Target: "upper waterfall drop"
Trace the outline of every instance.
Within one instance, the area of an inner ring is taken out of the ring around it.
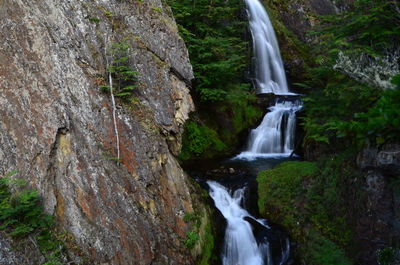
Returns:
[[[250,30],[252,35],[255,65],[255,77],[257,88],[259,89],[259,93],[290,94],[287,83],[284,69],[275,33],[267,13],[261,3],[257,0],[245,0],[247,7],[247,11],[249,18]]]
[[[272,26],[268,16],[262,4],[257,0],[245,0],[253,41],[253,45],[255,65],[255,79],[257,88],[259,93],[272,93],[276,95],[275,103],[267,109],[270,111],[265,115],[261,124],[250,132],[246,150],[235,157],[241,159],[253,159],[260,157],[290,156],[294,149],[296,120],[296,112],[302,108],[302,101],[298,98],[296,94],[289,92],[288,86],[277,40]]]

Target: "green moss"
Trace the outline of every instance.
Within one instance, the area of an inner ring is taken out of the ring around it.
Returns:
[[[214,235],[215,233],[212,224],[208,223],[205,227],[205,233],[203,237],[204,239],[204,245],[201,258],[197,264],[202,265],[208,265],[212,259],[216,257],[213,256],[214,248],[214,243],[215,239]]]
[[[212,153],[216,153],[221,152],[227,148],[223,142],[219,138],[217,133],[212,129],[206,126],[199,125],[192,121],[188,121],[185,126],[185,131],[183,135],[183,143],[182,150],[179,158],[185,160],[194,157],[211,157]]]
[[[354,263],[350,259],[346,257],[344,251],[331,241],[327,239],[318,233],[312,230],[310,238],[310,246],[306,254],[306,255],[310,261],[309,265],[338,265],[336,264],[345,265],[350,265]]]
[[[318,169],[316,163],[308,162],[285,162],[270,170],[263,171],[257,176],[259,198],[258,203],[260,213],[265,216],[272,217],[273,221],[281,223],[286,227],[297,232],[298,222],[303,222],[301,214],[298,209],[301,209],[304,205],[304,198],[299,199],[306,191],[304,183],[318,172]],[[300,234],[295,236],[300,238]]]
[[[261,214],[266,218],[285,227],[295,242],[299,243],[299,258],[306,264],[351,264],[350,260],[346,257],[345,252],[352,238],[352,234],[347,224],[344,196],[346,189],[345,179],[351,179],[355,173],[347,161],[353,155],[352,151],[335,157],[322,158],[317,162],[285,162],[272,169],[261,172],[257,177],[258,187],[258,205]]]

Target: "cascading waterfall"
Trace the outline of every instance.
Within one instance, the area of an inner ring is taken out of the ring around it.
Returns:
[[[253,219],[261,225],[268,228],[261,220],[257,220],[253,217],[244,209],[240,206],[244,197],[244,188],[239,189],[234,192],[232,196],[225,187],[214,181],[206,181],[210,188],[210,195],[214,201],[216,206],[225,218],[227,221],[227,227],[225,233],[225,237],[224,248],[222,256],[223,265],[234,265],[238,264],[245,265],[263,265],[265,260],[267,261],[266,265],[269,265],[271,260],[268,242],[257,244],[256,240],[253,234],[252,227],[244,218],[249,217]]]
[[[237,158],[251,159],[256,157],[269,156],[286,156],[290,155],[294,148],[294,139],[296,123],[296,117],[295,112],[302,108],[302,102],[298,99],[293,100],[285,99],[284,95],[297,95],[289,92],[284,69],[280,54],[279,48],[272,25],[266,12],[261,3],[257,0],[245,0],[247,7],[247,11],[249,18],[250,28],[253,39],[253,43],[255,67],[255,78],[257,87],[260,93],[273,93],[280,96],[276,100],[274,105],[269,108],[270,112],[265,115],[261,124],[255,129],[251,131],[248,142],[246,151],[238,155]]]
[[[302,106],[301,100],[293,96],[289,97],[286,95],[295,95],[289,91],[276,37],[268,16],[261,3],[257,0],[245,0],[249,17],[250,29],[252,34],[255,66],[255,82],[259,93],[273,93],[280,96],[275,100],[275,105],[270,107],[262,122],[256,129],[252,130],[249,138],[247,151],[240,154],[237,158],[243,158],[267,156],[289,155],[294,148],[294,140],[296,120],[296,113]],[[227,221],[222,259],[223,265],[274,265],[268,237],[263,235],[262,241],[254,236],[251,223],[263,230],[270,228],[261,220],[257,220],[241,207],[245,188],[239,189],[230,194],[228,189],[214,181],[207,181],[210,188],[209,193],[218,208]],[[281,247],[280,260],[274,264],[285,264],[289,258],[290,247],[288,238]]]
[[[249,137],[246,151],[237,156],[239,158],[248,158],[264,156],[285,156],[290,155],[294,148],[294,141],[296,122],[296,111],[300,110],[302,106],[302,103],[300,99],[290,100],[278,98],[273,106],[269,108],[270,112],[265,115],[260,125],[255,129],[251,130]]]
[[[249,19],[250,29],[252,35],[253,43],[255,75],[256,84],[260,93],[289,94],[285,73],[276,36],[270,21],[268,15],[262,5],[258,0],[245,0],[247,7],[247,11]]]

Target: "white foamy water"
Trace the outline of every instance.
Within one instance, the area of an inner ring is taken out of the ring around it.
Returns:
[[[250,30],[252,35],[255,66],[255,75],[256,83],[260,93],[289,94],[288,86],[276,36],[267,13],[261,3],[257,0],[245,0],[247,7],[247,11],[249,18]]]
[[[251,225],[243,219],[246,217],[250,217],[257,221],[262,225],[267,228],[261,221],[257,220],[253,217],[244,209],[241,206],[244,194],[244,188],[234,191],[232,195],[229,192],[225,187],[214,181],[206,181],[210,188],[210,192],[209,193],[219,211],[220,211],[227,221],[227,227],[225,233],[224,248],[222,256],[223,265],[264,265],[264,255],[270,256],[268,243],[258,245],[254,236]]]
[[[243,158],[269,156],[283,156],[290,155],[294,148],[296,120],[296,112],[301,109],[302,105],[301,100],[290,101],[279,99],[277,99],[274,105],[268,109],[271,110],[264,116],[263,120],[259,126],[251,131],[248,139],[247,150],[238,156]]]

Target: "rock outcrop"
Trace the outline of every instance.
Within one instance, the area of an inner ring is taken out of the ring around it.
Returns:
[[[357,210],[355,212],[356,223],[355,230],[360,241],[359,248],[359,254],[356,258],[360,264],[376,264],[376,253],[370,250],[383,249],[387,247],[397,247],[397,243],[400,239],[400,213],[399,209],[400,201],[400,184],[398,180],[400,173],[400,144],[386,144],[379,149],[375,148],[366,148],[357,156],[357,165],[364,172],[365,178],[362,182],[362,191],[364,194],[361,201],[355,202]]]
[[[316,41],[315,36],[308,34],[319,22],[321,16],[334,14],[347,7],[352,0],[335,1],[329,0],[309,0],[305,1],[287,0],[282,1],[263,1],[271,20],[278,40],[285,69],[291,91],[299,93],[308,93],[307,89],[303,90],[302,88],[291,84],[296,83],[303,83],[305,79],[309,78],[307,75],[307,68],[315,64],[315,59],[310,51],[310,45]]]
[[[193,106],[188,87],[193,75],[187,52],[169,8],[160,0],[137,0],[65,1],[43,0],[39,1],[13,0],[1,0],[0,8],[0,176],[12,170],[18,170],[16,177],[22,178],[39,191],[47,212],[54,215],[58,226],[72,234],[79,245],[95,263],[122,264],[188,264],[193,260],[183,246],[183,241],[189,228],[183,220],[184,212],[192,212],[197,201],[193,198],[191,184],[174,157],[179,153],[182,126]],[[117,124],[120,142],[121,162],[115,161],[116,145],[110,96],[102,92],[99,87],[107,84],[106,59],[112,60],[110,50],[112,44],[122,42],[129,45],[129,63],[138,73],[137,87],[134,92],[135,100],[129,103],[117,102]]]

